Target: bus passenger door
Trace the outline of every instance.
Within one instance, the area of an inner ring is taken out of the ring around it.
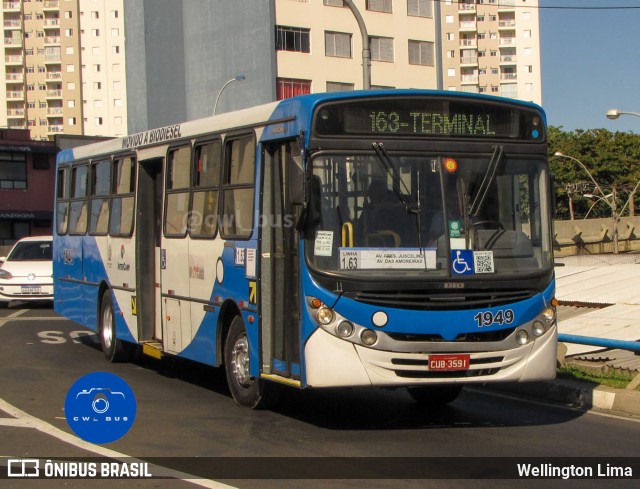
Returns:
[[[136,301],[138,332],[139,341],[161,340],[160,318],[160,289],[158,285],[160,281],[160,261],[161,227],[163,180],[163,157],[140,162],[138,177],[138,200],[136,222]]]
[[[264,161],[262,202],[263,224],[260,229],[261,237],[260,283],[259,298],[261,321],[261,340],[263,373],[300,380],[300,292],[298,262],[298,237],[295,227],[296,213],[292,204],[292,192],[299,190],[289,183],[292,175],[303,176],[297,141],[284,142],[265,147]],[[301,188],[302,177],[299,180]]]

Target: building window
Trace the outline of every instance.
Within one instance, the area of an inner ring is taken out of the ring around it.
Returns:
[[[91,30],[92,36],[97,37],[101,36],[100,35],[100,33],[99,29],[93,29]]]
[[[311,80],[277,78],[277,100],[281,100],[299,95],[307,94],[311,93]]]
[[[95,120],[95,125],[102,125],[103,123],[103,118],[101,117],[96,117]]]
[[[451,77],[455,77],[456,75],[456,69],[454,68],[449,68],[447,71],[447,76]]]
[[[73,126],[76,125],[76,118],[74,117],[69,117],[68,120],[68,124],[69,126]]]
[[[454,41],[455,39],[455,33],[450,32],[446,34],[446,39],[449,41]]]
[[[119,37],[119,29],[117,28],[112,28],[111,31],[111,36],[114,37]]]
[[[26,153],[0,152],[0,189],[27,189],[27,178]]]
[[[393,38],[381,37],[370,37],[370,41],[371,57],[372,61],[394,62]]]
[[[345,7],[343,0],[323,0],[323,4],[326,6],[343,7]]]
[[[429,17],[433,17],[432,0],[407,0],[407,16]]]
[[[416,65],[434,66],[435,62],[434,55],[434,42],[418,41],[409,40],[409,64]]]
[[[306,53],[310,53],[310,29],[284,26],[276,26],[276,50],[281,51],[285,51]]]
[[[330,92],[353,91],[355,89],[355,85],[352,83],[330,82],[326,82],[326,92]]]
[[[366,5],[366,9],[372,11],[388,13],[392,13],[392,0],[367,0]]]
[[[325,56],[334,57],[352,58],[351,47],[351,34],[336,32],[329,32],[325,31]]]

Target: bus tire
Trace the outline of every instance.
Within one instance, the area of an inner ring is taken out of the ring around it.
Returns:
[[[99,324],[99,334],[103,353],[108,361],[113,363],[127,360],[127,351],[122,341],[117,338],[113,302],[110,290],[106,290],[102,297],[100,309]]]
[[[454,401],[458,396],[462,389],[462,385],[458,384],[454,384],[450,385],[425,386],[415,387],[407,387],[408,392],[415,402],[424,406],[433,407],[444,406]]]
[[[241,317],[236,316],[232,321],[225,343],[224,354],[224,362],[227,382],[233,398],[238,405],[254,409],[264,409],[274,406],[278,400],[278,385],[264,380],[250,376],[250,355],[247,334]]]

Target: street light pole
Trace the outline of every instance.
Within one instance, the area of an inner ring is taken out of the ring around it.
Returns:
[[[361,33],[363,48],[362,52],[363,74],[363,89],[368,91],[371,87],[371,56],[369,36],[363,19],[357,7],[353,4],[352,0],[344,0],[344,3],[349,7],[357,21]]]
[[[618,119],[621,115],[631,115],[635,116],[640,117],[640,113],[636,112],[633,112],[623,111],[619,109],[611,109],[606,112],[606,117],[612,120]]]
[[[610,208],[612,213],[613,225],[613,239],[614,253],[619,253],[618,227],[619,217],[620,214],[617,211],[617,206],[615,192],[614,188],[614,192],[606,195],[602,197],[596,195],[590,194],[585,194],[584,197],[588,198],[597,199],[597,201],[604,201]],[[613,200],[609,201],[610,196]]]
[[[579,164],[581,168],[585,171],[593,183],[597,191],[600,193],[601,197],[591,194],[585,194],[584,196],[588,198],[597,198],[606,202],[611,209],[613,221],[613,233],[614,253],[619,253],[618,236],[618,216],[616,203],[614,194],[610,194],[613,198],[613,203],[608,199],[592,175],[585,165],[578,159],[560,152],[556,152],[553,156],[569,159]]]
[[[233,78],[227,81],[221,88],[218,93],[214,103],[214,106],[212,115],[216,114],[217,105],[221,95],[226,87],[233,82],[238,81],[242,81],[246,78],[244,74],[238,74]]]

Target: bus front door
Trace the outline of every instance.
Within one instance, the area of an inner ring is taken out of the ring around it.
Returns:
[[[160,281],[160,251],[163,181],[163,157],[148,160],[140,161],[138,176],[138,200],[136,222],[136,289],[138,336],[140,342],[150,342],[161,341],[162,336],[160,322],[156,320],[160,315],[160,290],[157,285]]]
[[[262,202],[263,216],[260,234],[261,249],[259,298],[261,321],[261,339],[263,374],[289,379],[294,385],[299,385],[300,377],[300,297],[298,247],[298,237],[295,228],[296,211],[292,203],[293,185],[290,184],[291,175],[302,175],[302,170],[295,158],[300,154],[296,140],[284,143],[269,145],[264,152],[264,161]]]

